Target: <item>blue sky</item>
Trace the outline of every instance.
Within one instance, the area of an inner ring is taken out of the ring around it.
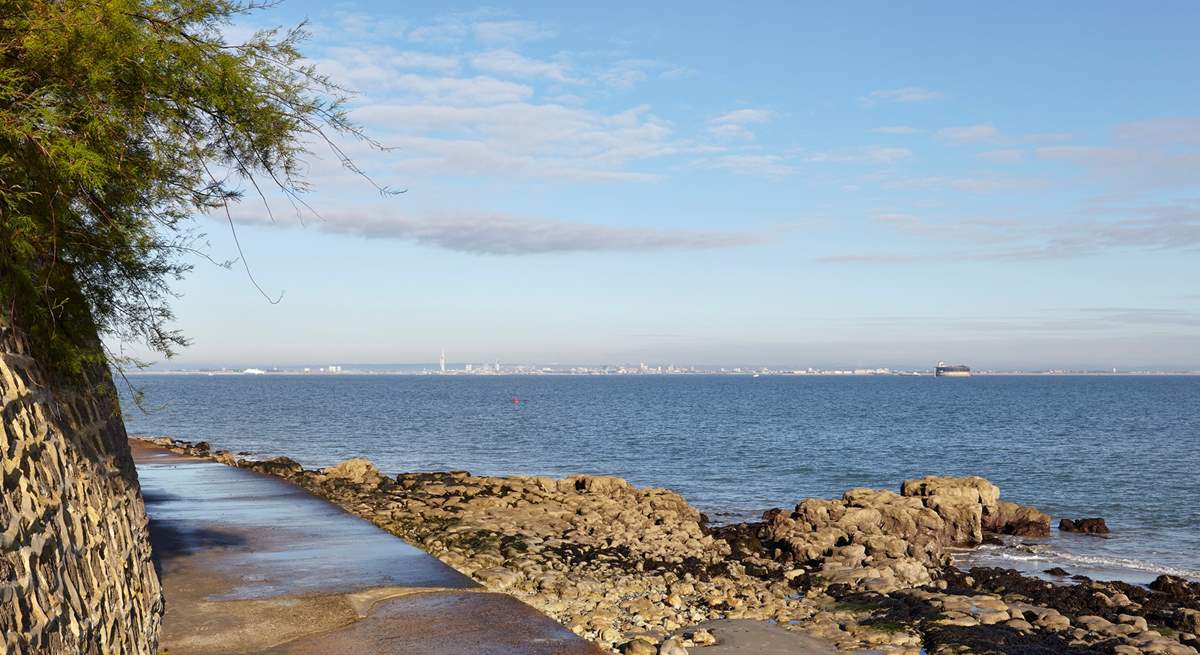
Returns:
[[[918,366],[949,359],[989,367],[1054,366],[1200,368],[1200,90],[1196,4],[1160,2],[1150,13],[1131,3],[962,5],[879,3],[807,7],[797,3],[525,3],[504,7],[456,3],[312,3],[293,0],[228,30],[234,40],[256,27],[312,21],[307,52],[320,69],[356,93],[352,115],[391,152],[347,143],[348,152],[375,180],[408,192],[385,199],[314,145],[308,200],[321,215],[297,220],[284,201],[273,199],[274,224],[260,202],[248,200],[235,210],[240,241],[260,283],[283,302],[267,304],[237,268],[227,271],[203,263],[179,288],[178,326],[195,339],[177,365],[432,362],[443,347],[451,361],[628,362],[818,366]],[[199,219],[215,259],[237,257],[226,226],[214,219]]]

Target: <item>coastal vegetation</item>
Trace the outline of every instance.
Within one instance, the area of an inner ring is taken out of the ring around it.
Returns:
[[[29,334],[38,357],[60,372],[75,373],[107,359],[97,336],[139,343],[168,358],[188,339],[171,325],[171,284],[191,268],[189,253],[206,257],[194,215],[216,212],[234,229],[229,207],[249,193],[264,200],[270,190],[288,197],[296,211],[307,211],[303,161],[311,146],[328,147],[349,169],[357,170],[335,140],[342,135],[371,142],[346,116],[346,93],[302,58],[303,25],[287,30],[264,30],[237,42],[227,38],[232,21],[273,6],[269,0],[1,0],[0,5],[0,308]],[[130,361],[108,352],[110,364]]]

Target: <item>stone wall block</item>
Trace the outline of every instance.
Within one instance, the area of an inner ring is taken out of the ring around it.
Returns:
[[[67,384],[50,375],[31,355],[27,341],[0,316],[0,572],[0,655],[83,654],[156,654],[163,599],[151,557],[147,519],[112,382],[104,370],[93,371],[85,381]]]

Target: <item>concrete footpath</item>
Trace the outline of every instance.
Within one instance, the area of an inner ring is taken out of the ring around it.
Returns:
[[[183,457],[133,439],[132,446],[150,521],[151,539],[166,601],[160,651],[165,655],[269,653],[283,655],[343,653],[592,655],[601,651],[532,608],[507,595],[486,592],[473,581],[398,538],[287,482],[214,462]]]

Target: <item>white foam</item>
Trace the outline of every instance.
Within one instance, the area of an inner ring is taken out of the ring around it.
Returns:
[[[985,546],[978,549],[983,556],[1018,562],[1044,562],[1052,564],[1072,564],[1094,569],[1133,571],[1158,575],[1163,574],[1193,579],[1200,579],[1200,570],[1176,567],[1137,559],[1108,556],[1079,554],[1056,549],[1046,544],[1022,544],[1013,546]]]

